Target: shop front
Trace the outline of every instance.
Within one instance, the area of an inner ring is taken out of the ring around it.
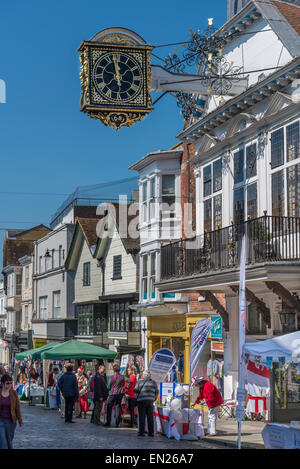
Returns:
[[[149,360],[155,351],[161,348],[168,348],[173,352],[177,360],[177,381],[183,383],[189,383],[190,348],[192,331],[196,323],[201,319],[210,316],[206,314],[194,313],[186,313],[184,314],[165,314],[147,315],[148,323],[148,352]],[[202,371],[202,375],[206,375],[207,364],[211,357],[210,342],[208,342],[205,347],[198,365],[198,369]]]

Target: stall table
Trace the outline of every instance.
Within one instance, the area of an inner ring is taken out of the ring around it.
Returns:
[[[155,430],[165,435],[169,438],[173,437],[179,441],[183,435],[189,433],[197,437],[201,437],[204,436],[204,417],[203,412],[199,409],[183,409],[180,411],[182,415],[181,421],[174,419],[172,409],[166,406],[158,406],[154,405],[154,414]]]
[[[265,449],[300,449],[300,427],[295,427],[291,425],[288,425],[276,423],[270,423],[265,426],[262,432],[264,443]]]

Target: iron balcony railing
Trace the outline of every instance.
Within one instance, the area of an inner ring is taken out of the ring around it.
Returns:
[[[240,263],[241,243],[244,232],[247,238],[246,265],[266,262],[287,261],[293,261],[300,260],[300,218],[293,217],[267,216],[252,219],[210,232],[206,232],[201,236],[191,239],[172,242],[161,247],[161,280],[181,277],[213,271],[238,267]]]

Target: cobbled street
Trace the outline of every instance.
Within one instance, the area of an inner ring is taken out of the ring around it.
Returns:
[[[21,408],[24,424],[22,428],[17,425],[14,441],[14,448],[17,449],[158,449],[192,449],[196,450],[203,449],[222,449],[222,447],[205,442],[198,441],[194,442],[184,441],[177,441],[158,434],[153,438],[146,436],[138,438],[136,429],[125,428],[105,428],[91,424],[89,419],[75,419],[76,424],[67,424],[60,417],[56,410],[50,410],[40,406],[29,406],[25,403],[22,403]]]

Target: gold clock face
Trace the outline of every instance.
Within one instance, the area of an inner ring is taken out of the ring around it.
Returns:
[[[97,91],[104,100],[112,104],[122,104],[134,102],[137,97],[141,92],[143,85],[143,72],[141,67],[137,60],[131,55],[121,51],[109,51],[98,58],[93,67],[93,82]]]

